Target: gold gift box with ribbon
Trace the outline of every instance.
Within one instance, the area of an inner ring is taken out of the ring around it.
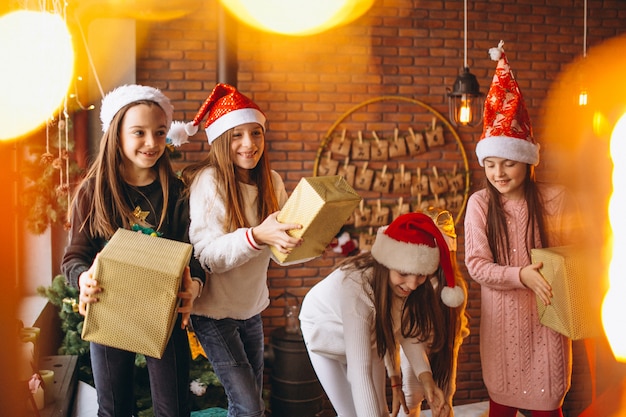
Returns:
[[[333,176],[303,177],[292,192],[276,219],[282,223],[295,223],[303,225],[302,229],[295,229],[288,232],[291,236],[304,238],[303,245],[293,249],[289,254],[280,253],[275,247],[271,247],[275,260],[282,265],[303,262],[322,255],[331,241],[348,219],[362,199],[341,175]]]
[[[98,295],[100,302],[88,304],[82,332],[82,339],[156,358],[161,358],[172,332],[177,316],[178,298],[184,269],[189,263],[192,252],[192,245],[181,242],[119,228],[100,253],[98,257],[94,277],[104,290]]]
[[[552,303],[546,306],[537,296],[537,305],[540,322],[544,325],[574,340],[596,337],[600,335],[601,330],[600,307],[599,298],[597,294],[598,282],[598,277],[591,275],[587,260],[588,256],[582,248],[570,246],[535,249],[531,250],[532,263],[543,262],[543,266],[540,270],[541,274],[552,287]]]

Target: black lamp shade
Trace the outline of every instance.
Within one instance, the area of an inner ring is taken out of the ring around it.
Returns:
[[[475,76],[471,74],[468,67],[465,67],[460,75],[456,79],[452,91],[448,91],[449,111],[449,116],[452,123],[457,126],[474,126],[482,121],[483,103],[483,95],[480,91],[478,82]]]

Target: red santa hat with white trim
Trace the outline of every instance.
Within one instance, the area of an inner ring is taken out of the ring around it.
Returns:
[[[534,165],[539,164],[539,145],[533,137],[531,123],[522,94],[517,82],[512,73],[503,48],[504,41],[500,41],[498,47],[489,49],[491,59],[498,62],[490,88],[485,100],[483,120],[483,131],[476,148],[476,152],[480,166],[484,166],[484,159],[488,157],[498,157]]]
[[[459,307],[463,302],[465,297],[463,289],[455,284],[455,275],[451,261],[447,242],[438,227],[429,216],[423,213],[407,213],[396,218],[391,224],[378,229],[376,239],[370,252],[376,261],[388,268],[404,274],[425,275],[431,275],[441,266],[445,275],[446,285],[442,290],[441,297],[444,303],[450,307]]]
[[[200,123],[206,115],[208,117],[204,126],[207,137],[210,144],[221,135],[228,130],[242,124],[254,122],[259,124],[265,130],[266,117],[257,105],[249,98],[240,92],[234,87],[228,84],[218,83],[200,108],[193,120],[185,125],[185,130],[190,136],[196,134]]]

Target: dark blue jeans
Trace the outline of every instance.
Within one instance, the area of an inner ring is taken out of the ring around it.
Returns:
[[[191,316],[194,330],[217,376],[224,387],[229,402],[228,409],[228,417],[264,417],[264,404],[262,396],[263,374],[264,364],[263,359],[264,341],[262,320],[260,314],[246,320],[224,319],[217,320],[195,315]]]
[[[153,408],[153,416],[158,417],[188,417],[190,414],[188,401],[189,381],[190,351],[186,331],[180,328],[180,317],[161,359],[146,357]],[[131,417],[135,413],[135,402],[133,389],[134,383],[135,353],[106,346],[91,342],[90,349],[91,364],[98,398],[98,417]]]

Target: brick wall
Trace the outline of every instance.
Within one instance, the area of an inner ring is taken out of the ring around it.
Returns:
[[[364,101],[383,96],[402,96],[422,101],[447,116],[446,88],[450,88],[463,65],[463,1],[378,0],[366,15],[346,26],[308,37],[291,37],[259,32],[243,25],[237,26],[238,87],[264,109],[269,119],[267,147],[274,168],[281,173],[289,193],[301,177],[312,175],[318,149],[335,121]],[[582,55],[583,47],[583,0],[470,1],[468,7],[468,65],[477,77],[483,92],[487,91],[496,64],[488,58],[487,50],[503,38],[509,60],[523,92],[536,133],[542,131],[546,124],[544,107],[548,91],[560,72]],[[177,20],[139,24],[137,81],[162,88],[175,101],[175,119],[191,120],[216,82],[217,20],[217,0],[206,0],[198,10]],[[471,334],[462,347],[459,358],[457,405],[488,399],[481,378],[478,339],[480,314],[479,286],[468,278],[470,290],[468,312],[471,317]],[[330,272],[341,256],[333,254],[299,266],[283,267],[272,265],[269,270],[271,297],[277,297],[286,290],[301,297],[317,282]],[[626,32],[626,1],[589,0],[587,48]],[[565,405],[566,416],[576,416],[591,401],[584,347],[576,342],[573,386]],[[364,130],[387,129],[392,124],[410,123],[409,111],[394,109],[381,113],[381,107],[372,106],[350,114],[350,122]],[[469,160],[471,192],[481,187],[483,174],[475,159],[474,148],[481,131],[478,127],[457,130]],[[204,157],[207,147],[203,134],[198,134],[182,151],[182,159],[177,162],[178,167]],[[279,298],[263,314],[267,334],[284,324],[283,312],[284,300]],[[437,156],[442,164],[459,162],[458,148]],[[461,220],[458,225],[460,262],[463,266],[463,229]]]

